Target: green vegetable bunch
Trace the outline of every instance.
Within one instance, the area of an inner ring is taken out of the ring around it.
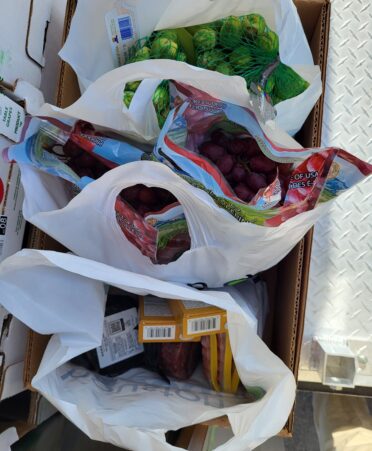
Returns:
[[[269,95],[274,105],[284,100],[297,96],[307,89],[310,84],[289,67],[279,61],[279,42],[278,35],[268,27],[263,17],[257,13],[241,16],[232,16],[206,24],[184,28],[160,30],[152,33],[150,37],[139,40],[131,50],[128,63],[152,59],[171,59],[188,63],[228,75],[240,75],[246,80],[248,89],[252,84],[259,85],[264,92]],[[162,127],[169,112],[170,99],[168,82],[164,81],[156,90],[153,97],[153,102],[157,115],[159,126]],[[126,84],[123,101],[128,108],[135,92],[141,81],[135,81]]]
[[[245,79],[249,89],[252,83],[257,84],[270,96],[274,104],[301,94],[310,84],[289,67],[279,61],[279,42],[278,35],[268,27],[263,17],[258,14],[251,14],[238,17],[233,16],[211,23],[188,28],[193,35],[193,41],[196,54],[196,65],[210,70],[214,70],[229,75],[239,75]]]
[[[171,59],[186,62],[187,58],[179,39],[176,31],[172,29],[155,32],[148,38],[140,40],[131,50],[128,63],[138,62],[150,59]],[[152,99],[157,116],[159,126],[162,127],[168,115],[170,108],[170,104],[169,85],[167,81],[163,81],[157,88]],[[126,83],[123,96],[123,101],[127,108],[129,108],[134,94],[141,82],[141,80]]]

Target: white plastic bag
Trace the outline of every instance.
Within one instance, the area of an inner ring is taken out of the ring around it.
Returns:
[[[24,205],[23,212],[26,219],[50,235],[76,254],[120,268],[144,274],[161,279],[186,283],[205,283],[210,287],[220,287],[226,282],[257,273],[271,267],[281,260],[297,243],[329,206],[329,202],[315,209],[298,215],[277,227],[264,227],[249,223],[240,223],[228,212],[218,207],[207,193],[190,185],[166,166],[155,162],[141,161],[124,165],[108,172],[97,180],[91,183],[66,205],[66,200],[59,184],[52,184],[51,176],[40,172],[32,167],[21,165],[22,181],[27,194]],[[180,256],[176,261],[162,265],[153,264],[150,259],[142,254],[139,249],[128,241],[117,222],[114,207],[117,195],[125,188],[139,183],[169,190],[179,200],[183,207],[191,239],[191,248]]]
[[[0,265],[0,303],[15,316],[37,332],[44,334],[53,334],[32,384],[39,391],[69,419],[93,439],[107,442],[133,450],[165,451],[178,449],[165,442],[165,432],[212,419],[224,415],[228,416],[235,436],[218,450],[251,450],[283,428],[294,401],[295,383],[292,373],[264,344],[252,329],[250,319],[228,293],[196,290],[184,285],[168,283],[138,274],[128,272],[68,254],[44,251],[24,250],[9,258]],[[198,369],[190,381],[184,382],[172,381],[169,385],[154,373],[138,368],[115,378],[107,378],[68,363],[70,359],[100,345],[102,337],[105,297],[105,283],[139,295],[153,294],[160,297],[202,301],[227,309],[228,325],[233,356],[243,385],[262,387],[267,393],[259,401],[247,404],[244,397],[217,393],[209,388]]]
[[[110,113],[102,112],[101,121],[95,124],[123,130],[129,120],[129,130],[148,140],[154,140],[159,132],[156,116],[151,99],[156,88],[162,79],[172,79],[193,85],[213,95],[218,92],[218,98],[247,107],[248,92],[245,81],[239,76],[228,77],[211,71],[208,75],[204,75],[205,70],[198,69],[194,76],[209,77],[208,86],[203,88],[197,84],[193,84],[187,64],[174,61],[172,65],[163,64],[157,60],[135,63],[111,76],[102,79],[100,83],[94,83],[98,78],[114,68],[104,15],[115,7],[116,1],[82,0],[78,4],[67,41],[60,53],[61,58],[68,62],[77,73],[82,91],[92,86],[77,104],[74,116],[82,119],[84,114],[94,113],[104,105],[98,100],[103,89],[110,107]],[[179,0],[156,2],[149,0],[144,0],[130,6],[136,13],[139,36],[147,36],[154,29],[183,27],[208,22],[231,15],[241,15],[255,12],[263,15],[269,26],[278,33],[280,42],[280,57],[282,62],[289,65],[311,84],[302,94],[277,105],[277,122],[279,127],[291,134],[296,133],[301,127],[321,93],[322,87],[319,67],[313,65],[313,59],[296,8],[291,0],[251,0],[243,3],[239,0],[226,1],[222,0],[195,0],[184,2]],[[122,90],[127,82],[144,78],[154,79],[142,89],[137,90],[128,111],[122,101]],[[230,96],[230,91],[240,91],[239,99]],[[113,82],[115,86],[115,98],[111,96]],[[122,124],[117,127],[110,124],[119,122]],[[147,117],[143,123],[137,119]],[[223,88],[218,89],[222,80]],[[116,89],[119,82],[121,89]],[[73,114],[67,109],[66,114]]]
[[[0,433],[0,449],[3,451],[11,451],[11,445],[15,444],[18,440],[19,439],[16,428],[15,427],[11,427]]]
[[[74,104],[64,109],[45,104],[37,114],[41,116],[63,116],[81,119],[120,133],[140,141],[153,142],[158,138],[160,132],[152,99],[154,91],[164,78],[172,79],[194,87],[224,101],[251,108],[251,97],[247,89],[245,80],[238,76],[230,76],[171,60],[149,60],[123,66],[105,74],[92,84]],[[312,97],[315,103],[321,92],[315,83],[299,96],[281,103],[276,106],[278,113],[276,124],[281,130],[286,130],[286,117],[301,121],[300,127],[310,111],[304,111],[305,99]],[[139,79],[144,80],[136,91],[129,107],[125,106],[123,102],[123,93],[126,83]],[[317,78],[321,87],[319,68],[315,66],[301,67],[298,72],[306,78],[313,77]],[[284,105],[288,102],[292,102],[290,108]]]

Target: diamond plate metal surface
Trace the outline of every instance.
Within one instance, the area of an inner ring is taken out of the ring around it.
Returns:
[[[311,339],[315,336],[341,336],[352,341],[361,340],[364,344],[363,351],[368,360],[372,361],[372,182],[369,178],[333,203],[330,215],[318,222],[315,228],[302,355],[300,369],[308,369],[311,358]],[[323,146],[333,145],[343,148],[363,159],[372,162],[372,6],[371,0],[333,0],[331,11],[331,25],[328,57],[322,141]],[[365,377],[362,383],[372,386],[372,371],[368,381]]]

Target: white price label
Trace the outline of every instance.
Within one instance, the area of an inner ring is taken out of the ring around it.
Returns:
[[[176,326],[172,325],[168,325],[170,326],[145,326],[143,329],[143,339],[146,340],[159,340],[161,341],[166,340],[170,340],[175,339]]]
[[[114,64],[118,67],[124,65],[128,57],[128,52],[130,48],[138,39],[138,34],[136,17],[134,9],[130,7],[124,2],[117,2],[117,6],[106,14],[105,19],[108,36],[110,43]]]
[[[6,137],[16,142],[19,142],[25,120],[25,113],[24,109],[15,102],[3,94],[0,93],[0,133]]]
[[[138,316],[136,307],[105,317],[104,322],[104,332],[101,346],[97,348],[97,355],[100,368],[102,369],[134,356],[143,352],[144,348],[142,344],[138,343],[138,330],[134,328],[138,325]]]
[[[215,316],[205,317],[201,318],[189,319],[187,322],[187,334],[197,334],[202,332],[206,332],[219,331],[221,327],[221,318],[219,314]]]

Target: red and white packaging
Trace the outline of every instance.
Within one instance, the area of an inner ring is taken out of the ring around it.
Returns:
[[[19,167],[14,163],[10,163],[5,161],[0,158],[0,262],[7,257],[21,250],[25,227],[25,222],[22,212],[22,207],[24,196],[23,188],[21,184]],[[0,98],[0,150],[10,146],[21,139],[21,135],[24,123],[25,113],[22,107],[1,93]]]
[[[20,171],[18,166],[13,163],[7,163],[0,160],[0,262],[9,256],[21,250],[25,227],[25,221],[22,212],[22,206],[24,195],[23,188],[20,181]],[[2,144],[2,137],[0,137],[0,147]]]

